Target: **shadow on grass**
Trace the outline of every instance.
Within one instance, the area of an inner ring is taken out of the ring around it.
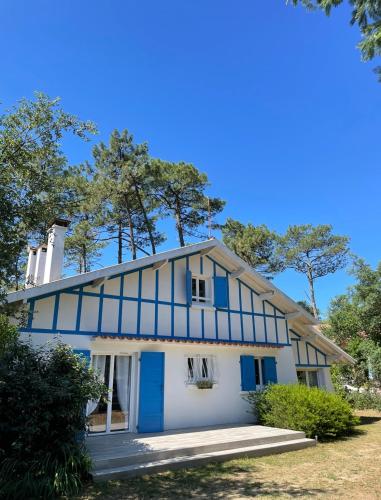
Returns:
[[[213,499],[228,497],[245,497],[249,498],[259,495],[273,497],[284,495],[295,497],[330,495],[334,496],[336,492],[334,489],[297,487],[289,484],[285,481],[261,481],[256,478],[256,467],[249,461],[242,465],[223,463],[212,463],[200,468],[185,469],[149,476],[144,476],[123,481],[112,481],[103,484],[89,485],[83,498],[90,499],[100,498],[105,499],[141,499],[158,498],[162,499],[181,498],[204,498]]]
[[[318,442],[321,443],[331,443],[347,441],[361,437],[368,433],[366,432],[368,431],[357,428],[355,428],[351,433],[344,435],[333,437],[328,437],[320,438]]]
[[[375,423],[381,420],[381,416],[362,416],[361,414],[358,418],[360,419],[360,424],[358,425],[366,425]]]

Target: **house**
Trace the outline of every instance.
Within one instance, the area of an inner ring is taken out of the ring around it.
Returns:
[[[353,362],[352,358],[321,333],[318,321],[269,281],[255,271],[215,238],[209,240],[79,275],[61,279],[66,222],[58,219],[49,232],[48,244],[29,250],[27,288],[8,294],[8,302],[22,304],[28,308],[28,323],[21,328],[22,335],[30,338],[34,344],[42,344],[58,337],[90,362],[109,389],[110,398],[107,404],[90,401],[87,408],[91,433],[110,433],[119,431],[150,432],[199,426],[246,423],[253,420],[243,395],[271,383],[292,383],[299,382],[332,390],[330,367],[332,362]]]

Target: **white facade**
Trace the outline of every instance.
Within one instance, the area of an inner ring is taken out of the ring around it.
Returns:
[[[248,376],[242,368],[243,361],[256,364],[253,373],[255,388],[260,388],[268,374],[266,360],[271,360],[277,383],[296,383],[298,371],[310,371],[316,374],[307,379],[331,390],[329,367],[331,359],[350,358],[316,329],[316,321],[273,285],[253,271],[215,239],[203,243],[40,286],[8,295],[9,302],[27,301],[29,305],[29,321],[22,334],[39,344],[58,338],[103,364],[103,372],[110,378],[114,372],[114,382],[110,379],[110,392],[114,384],[121,384],[117,379],[118,356],[128,356],[128,431],[142,430],[150,411],[158,413],[162,404],[162,430],[188,427],[253,421],[242,388],[245,384],[242,378]],[[150,381],[149,370],[142,371],[142,353],[162,353],[163,384],[157,381],[161,368]],[[194,381],[193,363],[207,363],[201,378],[213,380],[213,388],[201,390]],[[105,432],[113,429],[113,415],[116,411],[112,402],[109,406]],[[162,387],[162,394],[154,410],[150,406],[156,397],[154,385]],[[115,387],[112,398],[117,398]]]

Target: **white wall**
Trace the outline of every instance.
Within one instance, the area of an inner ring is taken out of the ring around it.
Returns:
[[[24,339],[31,339],[34,344],[42,345],[47,342],[56,342],[60,340],[69,344],[75,349],[90,349],[93,353],[118,354],[129,354],[137,356],[143,351],[156,351],[165,353],[164,414],[165,429],[170,429],[221,424],[246,423],[255,421],[241,391],[240,354],[251,354],[256,357],[269,356],[276,356],[277,362],[278,382],[283,383],[291,383],[296,381],[296,372],[293,364],[291,348],[270,348],[200,345],[182,343],[177,345],[166,342],[137,341],[113,339],[103,339],[80,335],[55,335],[43,333],[33,335],[23,334]],[[201,390],[186,384],[186,357],[197,355],[215,355],[217,385],[209,390]],[[134,378],[137,382],[133,390],[133,400],[138,401],[138,368]],[[139,410],[136,405],[132,412],[136,416]]]

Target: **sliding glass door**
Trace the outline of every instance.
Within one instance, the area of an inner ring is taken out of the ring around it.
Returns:
[[[94,355],[92,358],[92,366],[97,373],[100,379],[108,388],[108,402],[104,403],[97,401],[89,401],[87,408],[87,412],[90,422],[90,433],[100,433],[120,431],[128,431],[130,427],[131,371],[132,357],[127,355]]]

